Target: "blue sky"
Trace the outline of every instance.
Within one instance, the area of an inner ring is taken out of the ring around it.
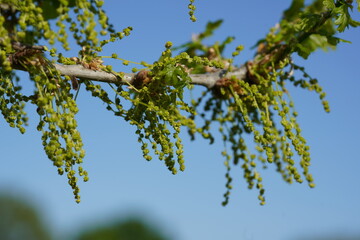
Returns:
[[[57,175],[57,171],[43,153],[40,135],[35,129],[37,118],[33,107],[28,107],[30,124],[25,135],[21,135],[16,129],[11,129],[0,119],[1,145],[0,190],[27,197],[32,200],[41,212],[48,226],[58,235],[75,232],[85,226],[135,214],[144,217],[176,240],[218,239],[271,240],[289,240],[304,236],[343,234],[360,234],[360,187],[360,161],[358,152],[360,131],[359,121],[360,85],[359,77],[360,57],[360,29],[351,29],[339,36],[353,42],[341,44],[336,51],[324,52],[320,51],[311,55],[308,61],[300,61],[311,75],[318,78],[327,94],[331,109],[330,115],[324,112],[316,94],[293,88],[292,92],[304,136],[311,147],[312,161],[311,171],[315,177],[316,189],[309,189],[306,184],[285,184],[279,175],[270,169],[264,173],[267,204],[260,207],[257,198],[257,191],[248,191],[239,169],[234,171],[234,190],[231,195],[230,204],[226,207],[221,207],[222,195],[225,190],[225,170],[221,155],[222,143],[210,145],[205,141],[192,142],[184,135],[186,171],[173,176],[166,168],[163,163],[155,159],[148,163],[143,159],[133,128],[107,111],[103,105],[84,91],[80,92],[78,102],[80,111],[77,118],[87,153],[83,167],[89,172],[90,179],[89,183],[81,183],[82,204],[76,204],[65,177]],[[114,52],[125,59],[152,62],[158,58],[166,41],[172,41],[175,46],[190,40],[191,34],[201,32],[208,20],[224,19],[224,24],[210,40],[219,42],[229,36],[235,36],[236,40],[227,50],[230,54],[237,44],[243,44],[246,48],[237,60],[239,64],[251,58],[254,53],[249,49],[280,19],[282,11],[289,6],[289,1],[246,1],[224,0],[220,2],[212,0],[196,2],[198,22],[192,23],[188,18],[187,1],[177,2],[161,0],[143,1],[107,1],[104,6],[117,30],[133,25],[134,30],[131,36],[105,49],[104,56]],[[126,71],[119,62],[115,69]],[[76,56],[76,48],[67,56]],[[354,12],[355,19],[360,19],[358,12]]]

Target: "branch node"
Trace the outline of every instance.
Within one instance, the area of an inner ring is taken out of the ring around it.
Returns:
[[[142,70],[139,72],[133,77],[132,84],[136,89],[140,89],[146,85],[151,82],[152,78],[150,75],[150,71],[146,70]]]

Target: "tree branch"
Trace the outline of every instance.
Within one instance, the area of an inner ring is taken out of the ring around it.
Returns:
[[[95,70],[88,69],[80,65],[64,65],[55,63],[54,66],[60,73],[61,75],[68,76],[76,77],[82,79],[90,79],[95,81],[111,83],[118,84],[129,83],[133,83],[135,74],[131,73],[124,73],[123,79],[111,73],[99,70],[95,71]],[[239,79],[243,79],[246,77],[247,69],[245,65],[232,72],[226,73],[226,70],[219,70],[215,72],[211,73],[201,74],[188,74],[192,80],[192,84],[204,86],[208,88],[212,88],[219,79],[226,77],[230,77],[234,76]]]
[[[75,77],[81,79],[85,79],[116,84],[133,83],[135,78],[136,74],[132,73],[124,73],[122,77],[119,76],[112,73],[99,70],[95,70],[87,68],[80,64],[70,65],[64,65],[62,64],[54,63],[52,64],[61,75]],[[189,74],[189,76],[192,80],[192,84],[205,86],[209,89],[213,88],[218,80],[225,78],[235,77],[238,79],[248,79],[248,68],[247,64],[245,64],[231,72],[227,72],[226,70],[220,69],[214,72],[203,74]],[[320,27],[331,17],[331,12],[322,13],[322,17],[316,25],[309,31],[302,34],[295,39],[292,44],[286,45],[281,44],[270,50],[269,56],[276,52],[278,50],[276,62],[283,60],[286,56],[290,55],[294,44],[302,42],[306,39]],[[44,46],[31,46],[17,42],[12,42],[13,50],[22,51],[29,49],[40,51],[44,51]],[[14,69],[26,71],[27,70],[13,62],[12,66]],[[4,44],[4,39],[0,37],[0,46]],[[259,55],[261,58],[261,53],[254,57],[255,61]],[[259,64],[257,61],[255,64]]]
[[[117,84],[121,84],[128,83],[133,84],[136,74],[132,73],[124,73],[122,77],[116,75],[112,73],[99,70],[95,70],[87,68],[80,64],[70,65],[65,65],[57,63],[52,63],[52,65],[61,75],[66,76],[75,77],[81,79],[87,79],[95,81]],[[210,89],[215,86],[216,82],[221,79],[226,77],[227,78],[234,76],[239,79],[246,79],[248,69],[245,64],[231,72],[227,72],[225,69],[220,69],[214,72],[203,74],[188,74],[192,80],[192,84],[197,85],[201,85],[206,87]],[[12,42],[12,46],[14,50],[18,51],[35,50],[40,51],[44,51],[44,46],[39,46],[35,45],[33,46],[24,44],[17,42]],[[15,63],[13,56],[9,56],[9,59],[12,64],[13,69],[27,71],[23,66]],[[4,39],[0,37],[0,45],[2,45]]]
[[[125,73],[124,77],[122,78],[119,77],[114,74],[107,72],[99,70],[93,70],[86,68],[81,65],[64,65],[56,63],[52,65],[54,66],[56,70],[58,70],[61,75],[66,76],[76,77],[82,79],[88,79],[96,81],[103,82],[118,84],[124,83],[128,82],[131,83],[135,74],[131,73]]]

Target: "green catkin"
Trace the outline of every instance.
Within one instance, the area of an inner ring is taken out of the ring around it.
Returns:
[[[181,130],[186,129],[193,140],[199,136],[214,144],[213,130],[218,129],[225,147],[221,154],[224,158],[226,183],[223,204],[228,204],[231,191],[234,183],[231,174],[234,167],[240,167],[248,189],[257,188],[260,205],[265,204],[265,191],[261,170],[273,165],[285,181],[290,183],[306,181],[311,188],[315,186],[314,179],[309,171],[310,161],[310,149],[301,133],[300,127],[296,119],[298,115],[285,85],[289,83],[318,94],[326,112],[330,111],[325,93],[316,80],[308,75],[304,68],[294,64],[286,53],[282,57],[279,46],[279,35],[288,36],[283,42],[301,44],[291,37],[303,34],[308,28],[306,16],[296,26],[285,21],[281,22],[281,28],[274,27],[261,43],[264,49],[259,48],[254,62],[248,65],[248,75],[246,79],[228,78],[220,79],[223,83],[203,92],[201,97],[188,103],[183,91],[192,88],[189,72],[201,74],[221,68],[230,71],[235,68],[233,58],[239,55],[243,49],[242,45],[237,46],[229,59],[223,58],[223,49],[234,39],[229,37],[225,41],[209,46],[202,43],[220,25],[221,21],[209,23],[205,32],[201,33],[195,41],[183,45],[184,51],[174,57],[172,42],[166,42],[160,58],[152,64],[144,62],[136,63],[130,60],[122,59],[119,53],[113,53],[109,56],[101,56],[102,47],[129,36],[133,29],[128,27],[119,32],[115,31],[102,8],[104,1],[96,0],[61,0],[55,10],[46,4],[40,4],[33,0],[6,0],[6,4],[19,13],[14,24],[0,15],[0,111],[10,127],[18,128],[24,134],[27,118],[24,108],[26,102],[36,105],[39,121],[36,129],[42,133],[42,142],[44,150],[60,175],[65,175],[72,189],[76,202],[80,202],[78,179],[89,180],[88,173],[82,168],[85,152],[80,133],[77,129],[76,115],[78,111],[75,99],[81,86],[94,97],[105,103],[106,109],[132,125],[137,136],[143,158],[149,162],[155,157],[162,161],[172,174],[185,170],[184,149],[181,137]],[[69,38],[73,38],[81,49],[77,58],[69,58],[60,53],[54,48],[47,50],[51,57],[59,63],[66,65],[77,64],[89,69],[110,72],[121,79],[125,74],[115,71],[112,66],[103,65],[103,60],[107,58],[118,60],[124,65],[138,65],[131,70],[146,73],[139,83],[128,83],[125,87],[118,84],[96,84],[88,79],[78,79],[60,75],[54,68],[49,60],[45,59],[43,51],[17,52],[13,48],[12,41],[35,45],[41,41],[53,45],[59,42],[64,50],[70,50]],[[12,64],[20,66],[29,72],[35,87],[32,95],[26,96],[22,94],[20,84],[12,68]],[[196,21],[194,0],[189,0],[188,8],[191,21]],[[48,23],[50,19],[55,19],[55,26]],[[255,145],[249,144],[247,134]],[[280,50],[271,54],[270,49]],[[317,29],[311,28],[312,33]]]
[[[66,77],[61,77],[41,55],[40,51],[28,50],[14,56],[12,61],[29,71],[36,87],[33,95],[25,96],[20,93],[21,88],[16,85],[11,79],[17,79],[12,72],[12,67],[6,55],[14,52],[11,40],[32,45],[36,44],[41,40],[45,40],[51,45],[60,42],[65,50],[69,50],[68,33],[72,33],[78,45],[96,47],[99,43],[95,27],[98,21],[102,32],[114,32],[113,27],[108,25],[106,16],[101,8],[103,1],[94,1],[78,0],[73,2],[64,0],[60,1],[57,9],[52,9],[50,5],[37,3],[31,0],[19,1],[7,0],[5,4],[13,11],[18,10],[17,21],[5,23],[4,17],[0,15],[0,35],[1,39],[0,60],[0,111],[10,126],[18,128],[20,132],[24,134],[27,123],[27,118],[24,108],[26,102],[37,105],[37,111],[40,117],[37,129],[42,132],[42,141],[44,149],[48,157],[57,168],[60,175],[66,173],[69,184],[72,188],[76,202],[80,202],[78,179],[76,175],[81,173],[74,170],[75,165],[81,165],[85,154],[80,134],[77,130],[75,116],[78,111],[71,89]],[[57,17],[55,31],[49,23],[48,19]],[[69,14],[73,10],[77,15],[77,19],[72,19]],[[84,181],[88,180],[87,171],[82,171]],[[51,48],[50,55],[56,57],[56,50]],[[31,33],[32,42],[28,42],[29,37]]]
[[[188,6],[189,11],[188,13],[190,17],[190,19],[192,22],[196,22],[197,19],[196,18],[194,14],[196,9],[195,5],[194,4],[195,0],[190,0],[190,2]]]

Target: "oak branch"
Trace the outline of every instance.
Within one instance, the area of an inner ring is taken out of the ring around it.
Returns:
[[[112,73],[99,70],[95,70],[87,68],[80,64],[68,65],[61,64],[57,63],[52,63],[53,66],[61,75],[66,76],[75,77],[81,79],[86,79],[95,81],[111,83],[116,84],[128,83],[132,84],[136,75],[137,74],[131,73],[124,73],[122,77],[120,77]],[[216,82],[221,79],[225,78],[229,78],[233,76],[239,79],[246,79],[248,69],[247,69],[246,65],[242,65],[241,67],[237,68],[230,72],[222,69],[213,72],[202,74],[188,74],[192,80],[192,84],[197,85],[201,85],[206,87],[210,89],[215,86]],[[31,51],[41,52],[45,50],[44,46],[33,46],[27,45],[17,42],[12,42],[13,49],[18,52],[12,55],[17,55],[21,56],[33,53]],[[10,57],[10,61],[14,69],[22,70],[26,71],[22,65],[16,64],[12,61],[18,57],[14,56]],[[4,40],[3,38],[0,38],[0,46]]]
[[[61,75],[74,77],[82,79],[88,79],[96,81],[103,82],[118,84],[125,83],[132,83],[136,74],[130,73],[125,73],[122,78],[111,73],[99,70],[93,70],[86,68],[81,65],[64,65],[55,63],[54,66],[60,73]],[[244,65],[231,72],[228,72],[224,70],[219,70],[211,73],[201,74],[189,74],[193,84],[197,85],[201,85],[206,87],[210,89],[214,86],[217,81],[225,77],[229,78],[233,76],[239,79],[243,79],[246,77],[247,69],[245,65]]]

